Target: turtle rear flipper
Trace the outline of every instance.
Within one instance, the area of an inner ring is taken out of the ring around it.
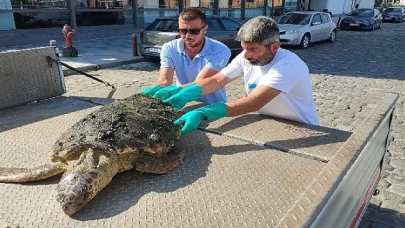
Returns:
[[[53,164],[48,164],[32,168],[16,168],[0,167],[0,182],[26,182],[46,179],[66,171],[66,165],[59,163],[55,163]]]

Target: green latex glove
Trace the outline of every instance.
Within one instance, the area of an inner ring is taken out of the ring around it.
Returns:
[[[146,88],[141,91],[141,94],[143,94],[147,95],[152,96],[157,92],[163,88],[161,85],[154,85],[156,86],[148,87]]]
[[[172,85],[161,89],[154,94],[153,97],[158,98],[162,100],[168,99],[169,98],[174,95],[178,93],[183,89],[182,87],[178,87],[174,85]]]
[[[163,100],[163,102],[169,104],[174,107],[175,110],[178,110],[182,108],[189,102],[194,101],[201,97],[202,95],[202,88],[195,84],[191,84],[185,87],[184,87],[179,91],[175,94],[167,99]]]
[[[181,132],[182,134],[186,134],[192,131],[197,129],[197,128],[200,124],[202,120],[216,120],[224,117],[227,116],[227,109],[225,104],[221,102],[220,103],[216,103],[200,108],[190,111],[183,115],[178,119],[174,121],[175,126],[176,125],[183,124],[183,129],[182,127]]]

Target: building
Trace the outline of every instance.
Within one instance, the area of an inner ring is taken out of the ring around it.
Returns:
[[[0,0],[0,30],[19,29],[26,29],[62,26],[67,23],[73,26],[85,26],[115,24],[133,24],[140,26],[150,23],[157,17],[162,16],[169,16],[176,15],[185,8],[192,7],[199,7],[208,15],[220,15],[227,16],[238,19],[248,19],[260,15],[265,15],[276,17],[286,11],[297,10],[320,10],[327,9],[334,14],[339,14],[348,12],[354,8],[355,4],[359,3],[361,7],[372,7],[375,0],[135,0],[137,1],[129,0]]]
[[[318,10],[327,9],[333,13],[334,14],[342,14],[350,12],[351,10],[355,8],[356,4],[359,4],[359,8],[373,8],[374,6],[375,0],[310,0],[310,4],[308,8]],[[301,0],[301,2],[305,2],[305,0]]]

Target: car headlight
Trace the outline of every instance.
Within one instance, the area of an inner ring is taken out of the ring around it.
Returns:
[[[291,34],[289,35],[295,34],[299,34],[303,33],[299,30],[289,30],[285,32],[287,33],[285,34]]]

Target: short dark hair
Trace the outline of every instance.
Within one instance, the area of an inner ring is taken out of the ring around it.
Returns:
[[[187,8],[179,14],[179,18],[180,18],[185,21],[191,21],[195,20],[200,19],[205,26],[206,24],[206,16],[200,9],[196,8]]]

